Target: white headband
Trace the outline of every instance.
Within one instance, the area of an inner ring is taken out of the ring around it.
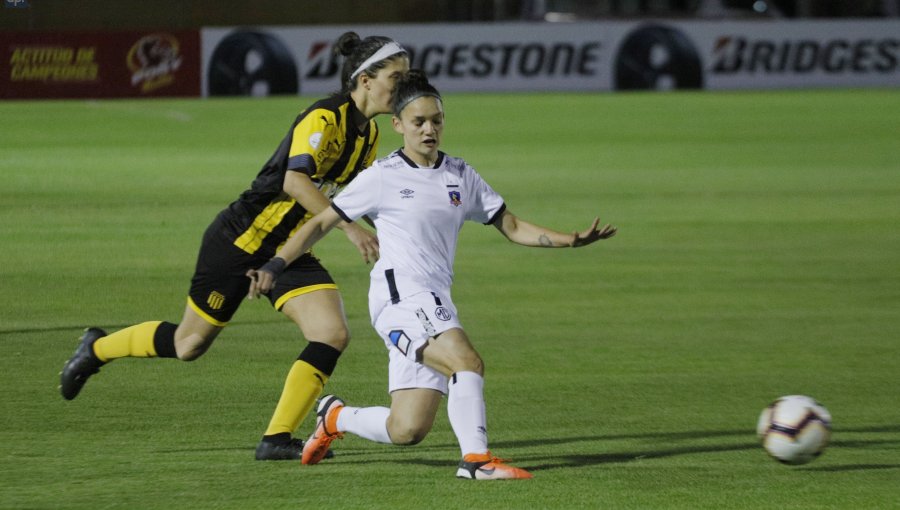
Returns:
[[[393,41],[385,44],[359,66],[350,76],[351,81],[371,65],[375,63],[386,59],[394,55],[401,53],[405,53],[406,51],[402,46]]]
[[[406,99],[402,104],[398,105],[395,113],[399,114],[409,104],[413,101],[419,98],[424,97],[433,97],[442,102],[442,98],[439,94],[432,92],[424,91],[415,94]]]

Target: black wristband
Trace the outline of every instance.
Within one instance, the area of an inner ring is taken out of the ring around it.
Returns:
[[[286,262],[283,258],[275,256],[258,269],[258,271],[263,271],[268,272],[272,275],[273,279],[277,279],[281,274],[284,270],[286,266]]]

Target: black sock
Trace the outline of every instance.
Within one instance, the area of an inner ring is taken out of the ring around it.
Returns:
[[[158,358],[177,358],[175,346],[175,331],[179,325],[166,322],[161,322],[155,331],[153,340],[156,353]]]
[[[310,341],[297,358],[299,360],[307,363],[330,377],[335,369],[337,361],[341,354],[341,351],[325,343]]]
[[[291,433],[279,433],[274,435],[263,436],[262,441],[275,444],[284,444],[290,442],[291,438]]]

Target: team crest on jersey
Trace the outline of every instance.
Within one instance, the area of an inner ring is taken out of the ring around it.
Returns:
[[[455,206],[457,207],[461,205],[461,195],[459,191],[450,191],[448,192],[449,196],[451,205]]]

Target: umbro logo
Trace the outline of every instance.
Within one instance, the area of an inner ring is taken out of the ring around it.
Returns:
[[[407,189],[403,189],[400,193],[402,196],[400,197],[404,199],[409,198],[414,198],[414,190]]]

